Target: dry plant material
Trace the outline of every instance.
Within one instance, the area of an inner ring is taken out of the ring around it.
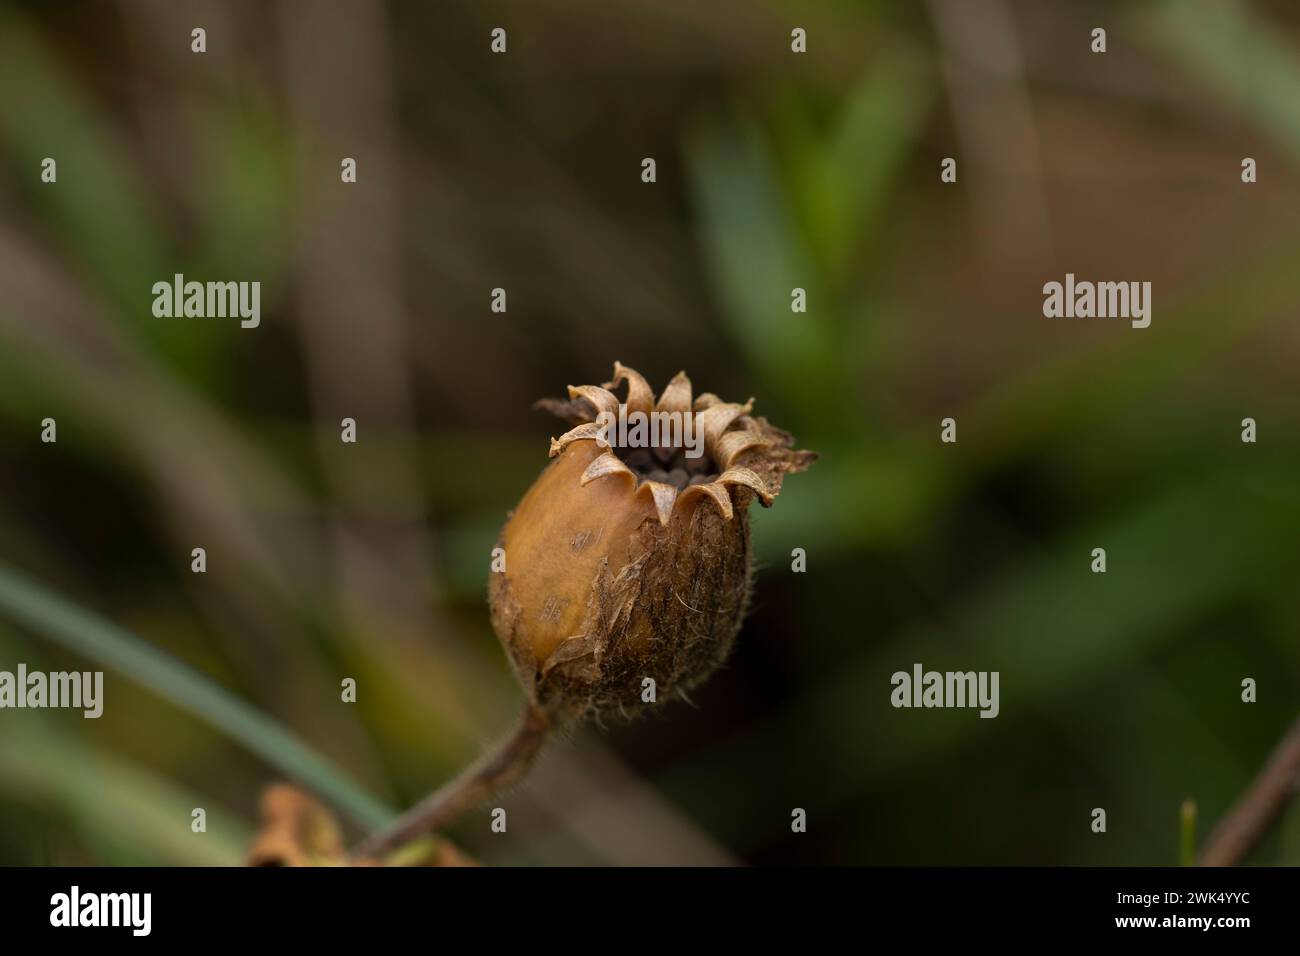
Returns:
[[[656,399],[644,377],[618,362],[611,382],[569,388],[569,400],[540,403],[576,425],[550,444],[552,460],[508,519],[501,536],[507,570],[489,575],[492,621],[531,703],[557,722],[640,703],[648,677],[659,695],[688,690],[706,678],[727,657],[748,603],[751,565],[748,508],[753,499],[770,507],[788,473],[805,470],[817,456],[793,449],[793,437],[751,413],[752,403],[729,403],[708,392],[694,398],[689,378],[680,372]],[[702,455],[689,457],[684,446],[612,447],[597,418],[618,415],[674,415],[702,433]],[[625,399],[610,390],[626,383]]]
[[[526,694],[527,705],[516,730],[462,773],[352,851],[352,860],[375,858],[455,819],[464,811],[523,779],[552,730],[592,714],[629,713],[649,697],[686,692],[706,678],[728,655],[749,601],[751,566],[748,508],[754,500],[771,507],[787,474],[805,470],[818,456],[794,448],[793,436],[752,413],[753,401],[729,404],[710,392],[697,396],[683,371],[657,397],[639,372],[615,362],[612,382],[568,388],[568,398],[537,403],[575,426],[550,443],[550,462],[509,516],[502,532],[489,585],[491,619]],[[644,433],[622,427],[632,420],[653,423]],[[612,390],[627,387],[622,399]]]
[[[298,788],[287,784],[276,784],[266,788],[262,798],[262,827],[249,851],[248,864],[252,866],[280,866],[303,867],[329,864],[342,860],[344,850],[341,831],[332,813],[318,801]]]
[[[262,797],[262,826],[248,852],[248,866],[269,867],[300,867],[354,865],[385,866],[477,866],[476,862],[443,837],[427,836],[408,844],[382,860],[370,858],[349,858],[343,842],[342,830],[336,818],[323,804],[295,786],[281,783],[268,786]]]

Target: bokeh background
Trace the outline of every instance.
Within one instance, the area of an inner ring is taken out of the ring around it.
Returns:
[[[295,778],[332,805],[356,836],[448,777],[512,723],[520,697],[485,613],[489,553],[504,516],[543,466],[555,425],[529,403],[630,363],[659,386],[684,367],[701,389],[745,399],[824,457],[754,519],[758,597],[730,665],[698,693],[634,723],[585,728],[548,752],[528,785],[507,796],[509,834],[491,835],[485,809],[449,834],[486,863],[1175,864],[1180,802],[1196,799],[1203,834],[1250,781],[1300,702],[1300,390],[1300,9],[1290,2],[764,2],[760,0],[451,0],[441,3],[182,2],[0,3],[0,669],[105,669],[107,706],[98,722],[64,710],[0,712],[0,864],[239,863],[256,828],[259,793],[272,781]],[[891,709],[889,675],[920,660],[927,668],[1001,671],[1001,715]],[[1065,275],[1154,282],[1152,324],[1043,318],[1041,286]],[[174,275],[262,282],[262,323],[153,318],[151,285]],[[1300,862],[1300,819],[1293,812],[1251,862]],[[959,443],[939,444],[939,420],[957,418]],[[489,30],[508,29],[508,55],[489,53]],[[338,442],[342,417],[360,422],[356,446]],[[357,158],[359,183],[340,184],[341,158]],[[1091,548],[1107,548],[1109,573],[1090,574]],[[960,162],[955,186],[938,180],[944,156]],[[1259,681],[1259,703],[1240,702],[1241,678]],[[794,286],[808,289],[808,314],[789,311]],[[1108,29],[1108,53],[1089,52],[1094,26]],[[340,680],[358,679],[358,702],[340,703]],[[809,53],[790,53],[793,27],[807,29]],[[1258,444],[1239,441],[1244,416],[1258,420]],[[1108,833],[1091,833],[1091,808],[1107,808]],[[791,833],[791,808],[808,810],[809,832]],[[58,444],[39,441],[44,417],[58,419]],[[57,185],[39,182],[45,156],[58,160]],[[492,288],[508,290],[508,313],[489,311]],[[193,27],[207,29],[207,54],[189,52]],[[191,808],[207,810],[208,833],[191,833]],[[1240,182],[1245,156],[1258,161],[1259,183]],[[190,573],[190,549],[202,546],[209,571]],[[640,182],[645,156],[657,158],[658,183]],[[793,547],[807,549],[807,573],[790,572]]]

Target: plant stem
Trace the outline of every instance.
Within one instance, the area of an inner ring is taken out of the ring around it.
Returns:
[[[396,848],[423,834],[447,825],[466,811],[498,792],[516,783],[526,775],[543,745],[551,728],[551,721],[545,714],[530,704],[526,708],[516,728],[494,748],[482,756],[453,779],[426,797],[391,824],[367,837],[349,854],[354,861],[379,858]]]
[[[1280,816],[1300,785],[1300,718],[1298,718],[1271,754],[1268,762],[1249,787],[1220,822],[1208,839],[1199,861],[1200,866],[1231,866],[1243,861]]]

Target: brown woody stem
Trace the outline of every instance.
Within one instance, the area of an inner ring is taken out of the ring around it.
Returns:
[[[1231,866],[1242,862],[1250,853],[1280,816],[1300,786],[1300,719],[1297,719],[1272,753],[1266,765],[1214,830],[1200,856],[1199,866]]]
[[[467,811],[498,792],[518,782],[527,774],[546,739],[552,723],[543,712],[529,704],[512,733],[450,781],[429,795],[388,826],[367,837],[350,854],[354,861],[379,858],[416,837],[445,826]]]

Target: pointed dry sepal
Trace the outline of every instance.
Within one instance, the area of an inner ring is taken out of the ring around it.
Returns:
[[[733,467],[724,472],[717,480],[718,485],[736,485],[750,488],[759,498],[761,503],[766,507],[772,504],[774,495],[767,484],[760,476],[750,469],[742,467]]]
[[[584,486],[597,479],[615,474],[625,476],[635,482],[637,476],[628,466],[611,451],[607,451],[593,460],[584,472],[580,480],[580,485]]]
[[[679,495],[678,501],[684,505],[697,497],[703,496],[709,498],[718,508],[724,520],[731,521],[734,513],[732,499],[725,486],[717,482],[712,482],[705,484],[691,486]]]
[[[654,411],[667,412],[689,413],[692,409],[692,384],[685,372],[681,370],[668,384],[660,396]]]
[[[628,411],[649,414],[654,408],[654,393],[644,377],[634,370],[616,361],[612,381],[604,383],[604,388],[612,390],[625,381],[629,385],[626,403]]]
[[[601,386],[589,385],[581,386],[568,386],[568,393],[571,400],[584,399],[592,404],[598,415],[602,414],[617,415],[620,403],[615,395]]]
[[[653,502],[660,524],[665,526],[669,524],[678,495],[678,489],[672,485],[654,481],[646,481],[637,489],[637,493],[643,495],[648,493],[652,498]]]
[[[714,461],[724,471],[730,467],[737,457],[751,449],[767,447],[772,442],[758,431],[748,430],[734,430],[724,434],[717,439],[713,452]]]
[[[752,408],[752,401],[743,405],[722,402],[712,405],[704,410],[696,412],[696,427],[704,432],[704,452],[717,461],[716,449],[721,438],[740,416],[748,414]]]
[[[584,440],[604,441],[603,430],[601,425],[592,422],[579,425],[563,435],[558,439],[552,437],[550,445],[549,457],[553,458],[562,452],[566,447],[574,442]]]

